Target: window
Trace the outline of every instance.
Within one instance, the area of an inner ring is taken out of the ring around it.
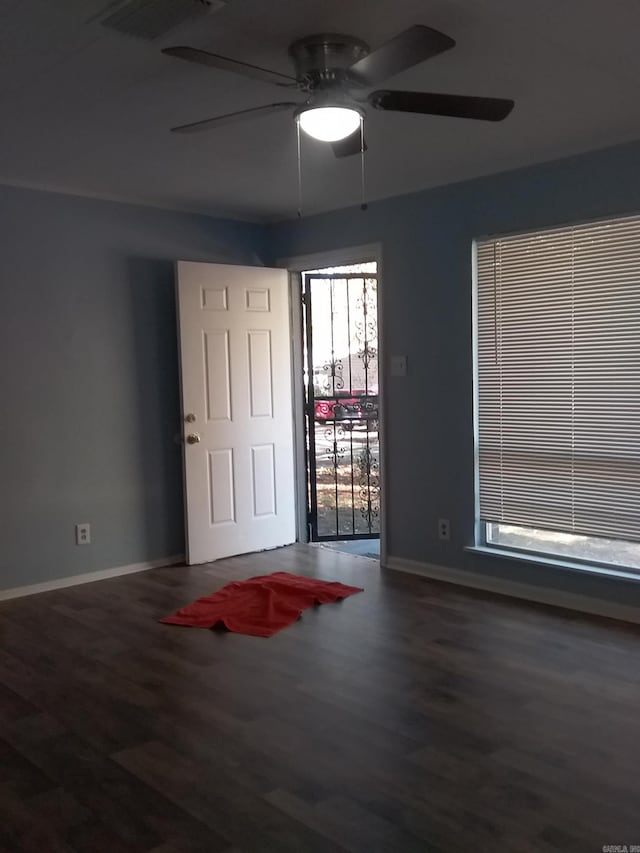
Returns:
[[[476,245],[476,391],[478,500],[481,541],[485,545],[540,553],[562,559],[621,566],[640,572],[640,216],[481,240]]]

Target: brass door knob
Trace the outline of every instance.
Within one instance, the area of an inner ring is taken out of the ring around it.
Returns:
[[[196,444],[200,442],[200,435],[196,433],[192,433],[187,436],[186,440],[188,444]]]

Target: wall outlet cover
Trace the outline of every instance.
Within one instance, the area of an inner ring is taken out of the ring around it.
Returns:
[[[89,523],[80,523],[75,525],[76,545],[86,545],[91,543],[91,531]]]
[[[438,538],[443,541],[450,541],[450,523],[449,519],[440,518],[438,521]]]

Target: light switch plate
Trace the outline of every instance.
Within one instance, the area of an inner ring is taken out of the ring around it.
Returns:
[[[407,355],[396,355],[391,357],[390,366],[390,374],[394,377],[405,377],[407,374]]]

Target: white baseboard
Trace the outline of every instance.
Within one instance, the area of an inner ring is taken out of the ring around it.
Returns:
[[[634,623],[640,623],[640,608],[616,603],[574,593],[507,580],[492,576],[397,557],[389,556],[384,564],[386,568],[418,575],[428,578],[517,598]]]
[[[179,564],[184,561],[184,555],[175,555],[162,558],[75,575],[65,577],[49,581],[18,587],[0,590],[0,601],[69,587],[93,582],[167,566]]]

